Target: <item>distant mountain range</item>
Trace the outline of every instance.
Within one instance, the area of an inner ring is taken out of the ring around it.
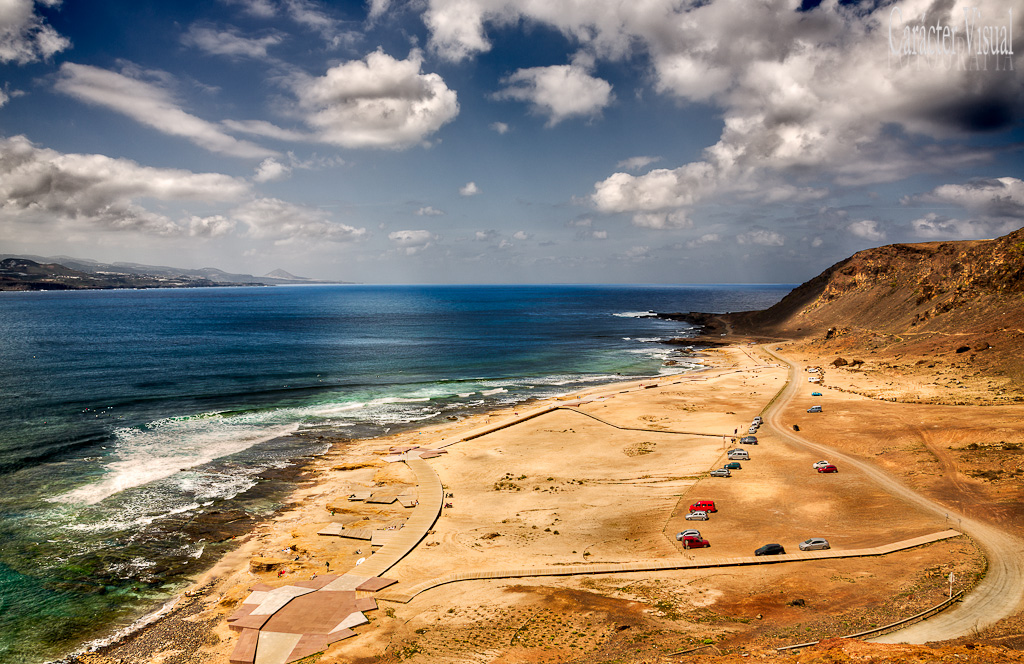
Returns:
[[[348,283],[317,280],[296,276],[279,269],[262,276],[229,273],[216,268],[191,269],[120,262],[108,263],[64,256],[46,257],[27,255],[20,256],[0,254],[0,290],[69,290],[135,288],[166,288],[236,286]]]

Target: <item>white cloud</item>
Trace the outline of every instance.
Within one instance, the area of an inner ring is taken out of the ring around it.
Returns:
[[[671,212],[643,213],[638,213],[633,216],[632,222],[634,226],[660,230],[687,228],[693,226],[692,222],[687,216],[685,210],[678,210]]]
[[[127,159],[117,159],[95,154],[63,154],[50,149],[36,147],[24,135],[0,139],[0,222],[55,223],[65,226],[114,231],[131,231],[166,236],[183,234],[188,230],[167,217],[144,208],[137,201],[143,198],[169,202],[193,201],[212,202],[237,200],[249,192],[246,181],[215,173],[195,173],[183,170],[145,167]]]
[[[188,219],[188,231],[190,236],[205,237],[220,237],[228,234],[232,232],[236,226],[236,222],[221,215],[215,215],[204,218],[193,216]]]
[[[71,43],[67,38],[59,34],[36,13],[34,0],[4,0],[0,5],[0,63],[14,63],[22,65],[41,60],[45,60],[57,53],[70,47]],[[40,0],[39,5],[59,6],[61,0]]]
[[[459,109],[455,92],[449,89],[438,74],[421,74],[422,55],[414,50],[406,60],[398,60],[378,50],[359,60],[345,62],[329,69],[323,77],[301,81],[296,85],[300,104],[306,112],[306,122],[318,131],[320,140],[347,148],[403,148],[418,144],[457,116]]]
[[[271,0],[221,0],[224,4],[233,5],[240,5],[247,14],[262,18],[270,18],[276,15],[277,11],[275,6]]]
[[[506,123],[502,122],[493,122],[488,126],[493,130],[500,134],[505,134],[510,130],[510,126]]]
[[[861,221],[852,222],[847,226],[847,230],[855,236],[872,241],[880,241],[885,239],[886,235],[885,231],[880,227],[878,222],[874,220],[859,220]]]
[[[1013,177],[996,178],[975,180],[962,184],[948,184],[937,187],[930,193],[914,197],[905,198],[903,203],[924,202],[933,202],[954,204],[978,214],[990,217],[1001,217],[1024,218],[1024,181]]]
[[[597,231],[592,231],[592,238],[598,240],[606,240],[608,236],[607,231],[603,230]]]
[[[180,108],[169,92],[158,85],[93,66],[64,63],[60,69],[60,74],[55,86],[57,90],[85,102],[108,108],[168,135],[183,137],[195,144],[210,151],[237,157],[253,158],[270,156],[276,154],[250,142],[237,140],[221,131],[218,126],[187,113]]]
[[[266,182],[284,179],[290,175],[291,168],[269,156],[260,163],[253,178],[257,182]]]
[[[615,173],[604,181],[596,183],[592,199],[598,209],[604,212],[655,211],[690,205],[718,186],[716,169],[706,162],[695,162],[674,170],[655,169],[642,176],[635,176],[625,173]]]
[[[270,122],[259,120],[241,121],[229,119],[220,123],[230,130],[235,132],[256,135],[283,141],[296,141],[305,142],[316,141],[317,137],[312,134],[279,127]]]
[[[551,127],[571,117],[594,117],[613,100],[612,87],[607,81],[592,76],[583,68],[577,65],[557,65],[553,66],[520,69],[501,80],[506,87],[494,95],[500,99],[513,99],[529,103],[534,111],[548,118],[547,126]]]
[[[445,214],[443,211],[436,209],[431,206],[425,206],[416,210],[414,214],[418,216],[440,216]]]
[[[524,231],[520,230],[513,234],[512,237],[514,240],[521,241],[529,240],[532,236]]]
[[[1007,219],[980,219],[964,220],[946,217],[935,213],[928,213],[922,218],[916,219],[911,222],[911,226],[915,235],[922,238],[931,239],[960,239],[993,238],[1015,230],[1020,226],[1019,220]]]
[[[742,245],[748,244],[752,244],[764,246],[782,246],[786,243],[783,236],[776,232],[763,229],[755,229],[736,236],[737,242]]]
[[[719,243],[721,240],[721,235],[714,233],[707,233],[709,234],[704,234],[700,237],[686,242],[685,246],[691,249],[700,247],[709,244]]]
[[[479,194],[480,192],[475,182],[471,181],[462,186],[459,190],[459,195],[466,197],[473,196]]]
[[[480,231],[476,231],[474,237],[475,241],[488,242],[498,239],[500,235],[497,231],[492,229],[493,230]]]
[[[340,22],[330,16],[313,2],[306,0],[283,0],[283,4],[290,18],[297,23],[319,33],[331,48],[337,48],[342,45],[354,43],[357,38],[355,34],[342,29]]]
[[[488,31],[539,25],[559,31],[576,50],[575,62],[582,64],[602,60],[635,62],[639,53],[650,67],[646,74],[659,93],[685,102],[706,103],[720,109],[724,126],[719,139],[698,159],[675,170],[677,178],[635,184],[648,191],[646,197],[617,196],[610,191],[623,183],[618,172],[597,186],[593,196],[601,211],[638,212],[692,205],[733,190],[750,192],[763,183],[811,173],[821,180],[844,186],[900,181],[912,173],[933,173],[993,157],[993,149],[971,147],[963,137],[1012,128],[1024,119],[1024,79],[989,59],[984,71],[912,62],[892,65],[886,35],[893,3],[840,3],[829,0],[811,11],[795,11],[796,0],[680,2],[676,0],[648,0],[630,3],[582,2],[578,0],[427,0],[428,48],[454,62],[490,50]],[[907,0],[899,4],[907,20],[927,17],[928,24],[962,25],[966,11],[976,8],[973,0]],[[767,202],[813,200],[822,196],[821,188],[802,191],[777,190],[767,193]],[[528,87],[518,95],[531,101],[540,95]],[[1023,1],[1010,0],[1009,6],[1024,14]],[[699,187],[686,185],[697,170]],[[549,110],[552,122],[561,116]]]
[[[322,209],[297,205],[276,198],[261,198],[249,202],[231,211],[230,217],[234,220],[246,224],[250,237],[272,239],[278,244],[284,244],[300,241],[326,241],[342,243],[354,242],[365,238],[367,234],[365,228],[358,228],[330,221],[326,212]]]
[[[811,245],[813,248],[817,248],[821,247],[824,243],[824,240],[820,237],[816,237],[812,240]]]
[[[616,168],[620,168],[629,171],[637,171],[642,169],[651,164],[662,160],[662,157],[654,156],[636,156],[621,161],[616,164]]]
[[[267,48],[282,43],[282,37],[275,34],[257,38],[248,38],[240,36],[237,32],[232,30],[218,31],[211,28],[194,25],[182,37],[182,43],[187,46],[193,46],[207,53],[215,55],[222,55],[235,58],[244,57],[259,59],[264,59],[268,57]]]
[[[408,255],[412,255],[429,247],[437,238],[434,234],[426,230],[402,230],[389,233],[388,238],[399,247]]]
[[[643,259],[651,257],[649,246],[633,246],[625,252],[626,257],[632,259]]]

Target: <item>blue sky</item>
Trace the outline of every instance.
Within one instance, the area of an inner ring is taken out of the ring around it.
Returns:
[[[993,237],[1024,225],[1024,161],[1021,152],[1024,87],[1016,56],[1024,47],[1018,27],[1024,0],[920,0],[864,3],[725,0],[370,0],[364,3],[305,0],[207,0],[203,2],[6,0],[0,14],[0,252],[223,269],[261,275],[274,269],[325,279],[385,283],[621,282],[626,283],[801,282],[857,250],[889,243]]]

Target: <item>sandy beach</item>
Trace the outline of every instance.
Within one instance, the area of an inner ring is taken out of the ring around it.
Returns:
[[[789,366],[825,365],[826,361],[790,344],[762,346],[739,344],[705,351],[706,371],[617,384],[393,436],[338,446],[316,461],[285,512],[242,539],[238,547],[200,578],[166,618],[82,662],[228,662],[240,638],[228,618],[245,607],[253,587],[271,589],[334,575],[357,575],[394,555],[399,539],[428,517],[428,528],[379,576],[398,582],[378,591],[355,593],[377,603],[351,636],[327,646],[318,662],[398,661],[447,662],[678,661],[679,652],[702,647],[709,654],[771,653],[773,647],[859,632],[906,617],[940,603],[950,591],[970,590],[984,573],[987,559],[972,538],[949,532],[959,511],[1020,536],[1020,454],[1005,455],[1006,469],[994,480],[970,477],[973,462],[999,442],[1017,444],[1024,407],[894,403],[858,393],[873,375],[828,368],[824,387],[804,383],[747,448],[750,458],[728,478],[707,476],[726,462],[725,454],[787,384]],[[839,473],[822,475],[811,467],[821,457],[788,437],[797,435],[860,460],[951,508],[948,517],[891,493],[859,469],[837,462]],[[791,554],[809,537],[826,537],[832,549],[776,564],[739,564],[765,543],[778,542]],[[685,551],[674,535],[687,528],[698,528],[711,547]],[[719,510],[706,521],[685,521],[690,503],[712,499]],[[441,514],[434,519],[424,478],[432,472],[442,485]],[[936,541],[882,555],[857,553],[930,536]],[[987,628],[992,639],[1014,632],[1013,617]],[[369,540],[317,532],[349,533],[372,530]],[[368,502],[365,497],[386,495],[404,501]],[[419,461],[417,449],[445,452]],[[824,413],[808,414],[809,405],[822,405]]]

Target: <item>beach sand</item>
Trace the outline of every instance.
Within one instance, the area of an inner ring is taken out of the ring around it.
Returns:
[[[399,582],[377,595],[379,607],[353,637],[329,646],[318,662],[388,661],[445,662],[679,661],[668,654],[706,645],[726,654],[846,634],[908,616],[943,600],[953,571],[956,589],[969,588],[984,571],[985,560],[970,538],[960,536],[888,555],[753,566],[467,580],[431,587],[404,602],[384,600],[448,575],[619,563],[652,564],[752,556],[756,546],[780,541],[790,553],[808,536],[828,537],[834,551],[860,549],[943,531],[954,524],[889,495],[852,468],[819,475],[810,466],[819,458],[762,427],[748,460],[729,479],[706,476],[723,465],[734,431],[741,435],[785,383],[788,371],[760,347],[741,344],[706,351],[706,371],[599,387],[560,399],[471,416],[461,421],[336,448],[313,463],[312,480],[295,490],[292,508],[260,526],[197,582],[168,617],[82,662],[226,662],[238,638],[225,620],[259,582],[278,587],[317,574],[348,572],[374,549],[371,542],[316,534],[327,526],[394,530],[425,505],[375,504],[347,499],[360,491],[417,494],[416,476],[405,463],[385,461],[393,447],[443,448],[447,453],[426,461],[443,485],[446,507],[421,543],[383,575]],[[859,395],[843,385],[872,378],[830,370],[819,402],[827,412],[810,416],[801,397],[782,415],[808,438],[870,461],[926,494],[1020,534],[1020,455],[1007,455],[995,480],[969,476],[998,441],[1020,442],[1024,408],[901,404]],[[558,409],[460,443],[466,433],[555,405]],[[712,547],[684,552],[674,534],[687,527],[698,528]],[[688,504],[713,499],[720,510],[707,522],[685,521]],[[787,343],[777,353],[802,364],[825,362]]]

